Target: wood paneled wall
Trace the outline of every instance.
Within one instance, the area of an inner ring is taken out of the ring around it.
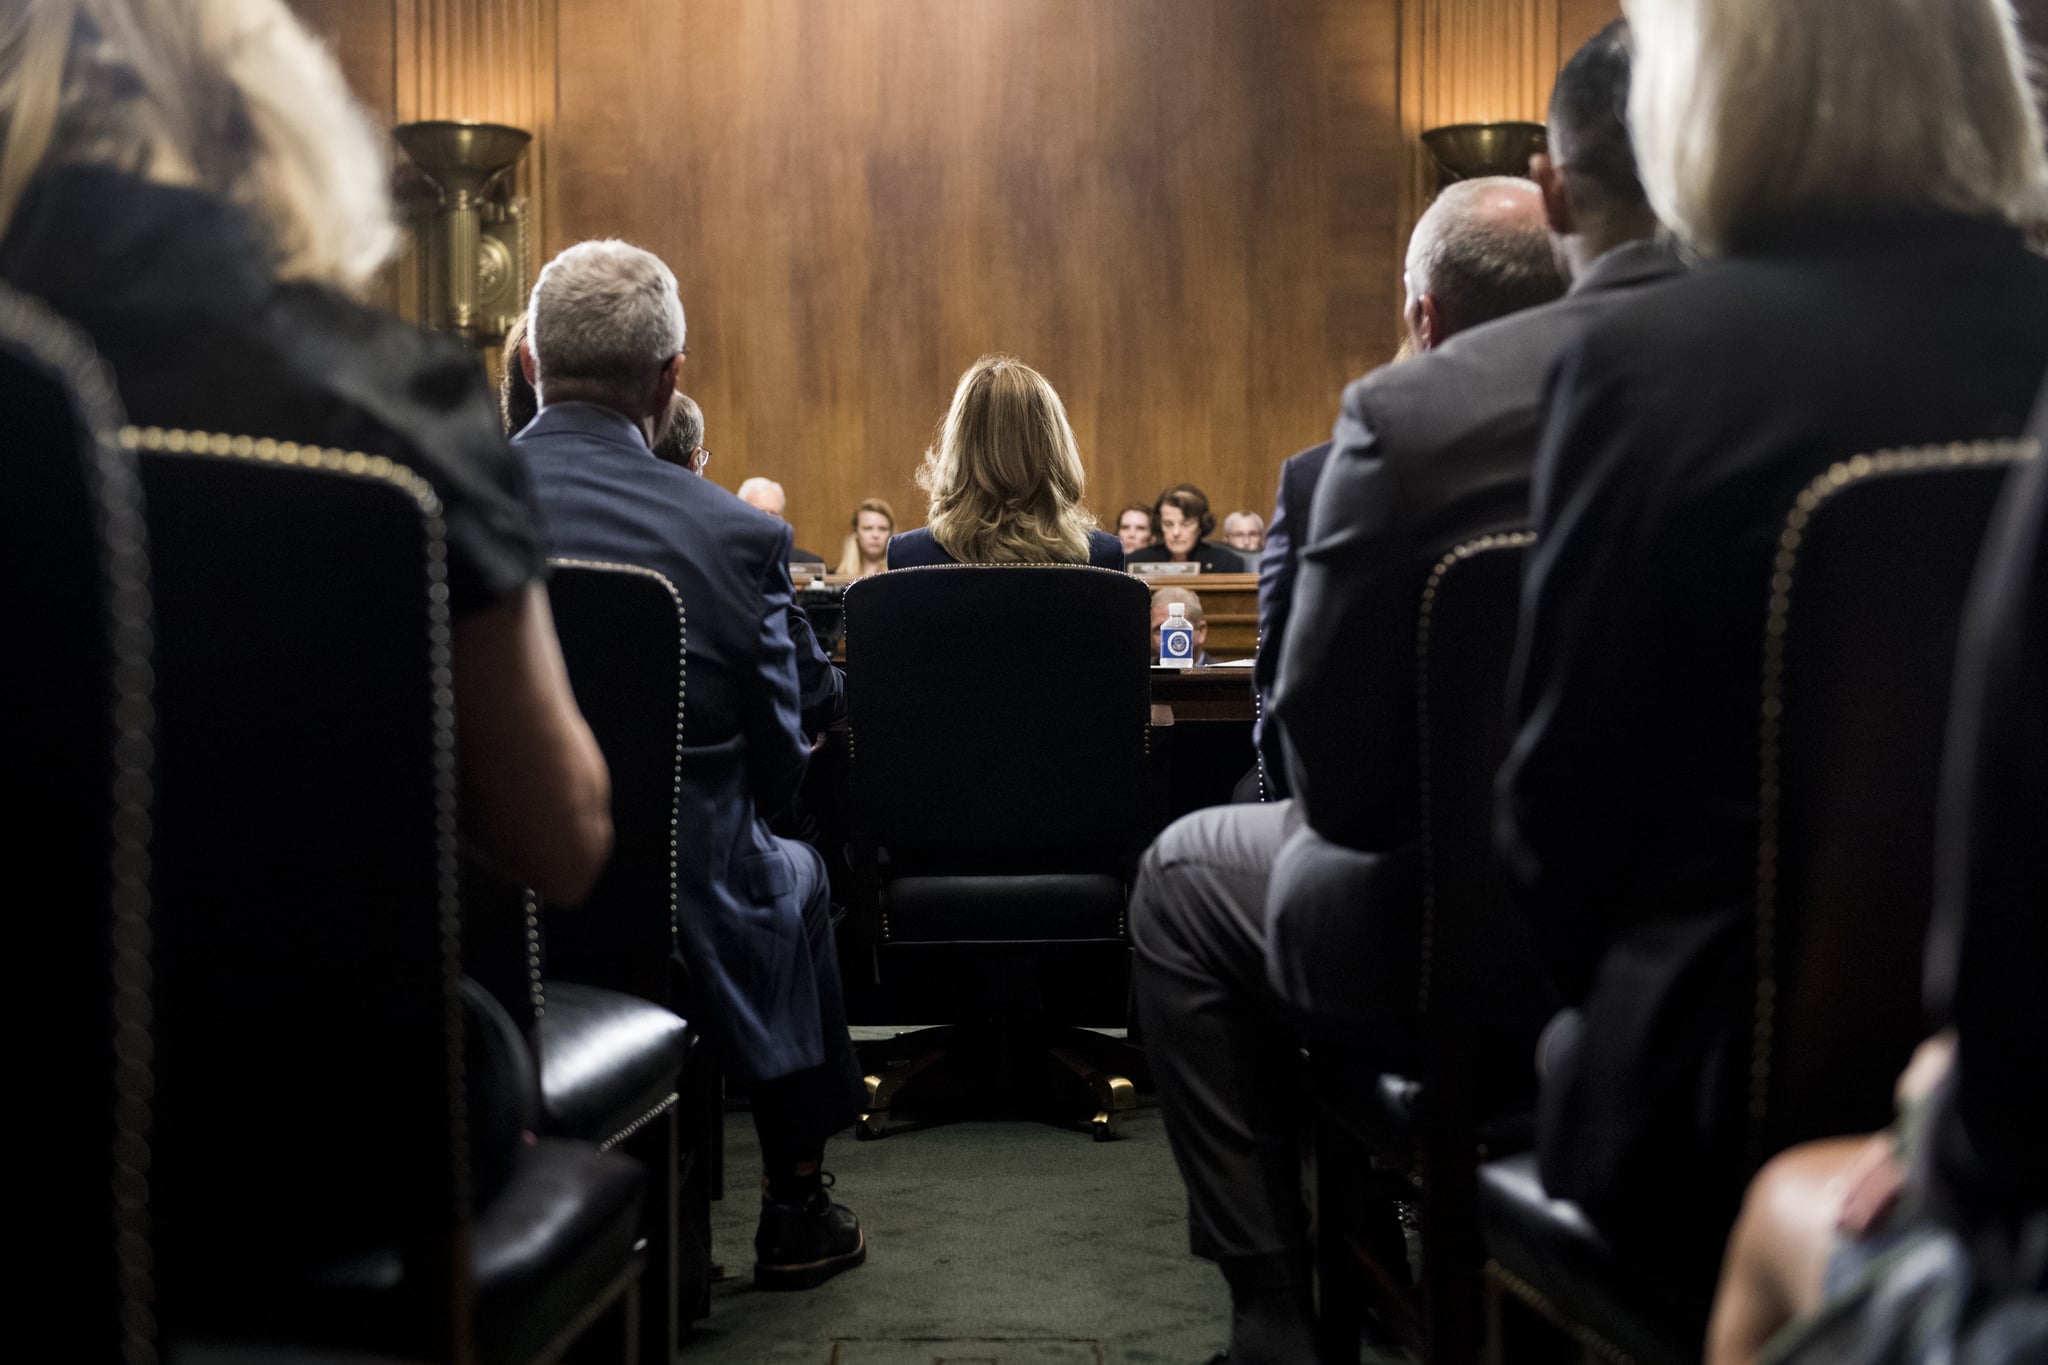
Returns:
[[[540,258],[583,236],[622,235],[659,252],[678,272],[692,329],[685,385],[705,407],[718,482],[766,472],[787,485],[800,543],[835,558],[855,500],[886,496],[906,527],[922,519],[912,474],[961,370],[985,350],[1012,350],[1045,372],[1065,397],[1090,471],[1090,504],[1102,518],[1183,478],[1205,486],[1220,514],[1240,505],[1269,510],[1278,460],[1327,434],[1343,381],[1388,357],[1397,334],[1399,258],[1428,183],[1412,133],[1434,121],[1426,92],[1499,90],[1505,113],[1540,117],[1556,62],[1619,10],[1616,0],[291,0],[339,53],[352,82],[377,118],[475,117],[515,123],[539,134],[520,184],[535,199]],[[409,304],[406,283],[392,279],[388,301]]]
[[[907,527],[923,520],[912,474],[962,370],[984,351],[1010,351],[1041,370],[1064,396],[1089,469],[1090,505],[1102,518],[1183,478],[1203,484],[1220,510],[1269,506],[1278,459],[1327,434],[1342,381],[1388,354],[1394,333],[1398,134],[1393,115],[1393,8],[1333,0],[681,0],[563,0],[557,160],[563,239],[620,234],[657,251],[679,273],[693,348],[683,384],[704,407],[718,481],[764,472],[787,485],[801,542],[835,560],[855,501],[883,496]]]

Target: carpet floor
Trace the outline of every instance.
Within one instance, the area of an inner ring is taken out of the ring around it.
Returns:
[[[1121,1140],[1099,1144],[1080,1131],[1026,1121],[970,1120],[899,1132],[871,1143],[836,1137],[826,1152],[839,1200],[858,1212],[870,1245],[867,1264],[807,1293],[762,1293],[751,1288],[751,1241],[758,1209],[759,1155],[748,1114],[727,1117],[727,1198],[713,1205],[714,1253],[728,1274],[713,1290],[712,1312],[684,1342],[683,1365],[735,1362],[787,1365],[1199,1365],[1227,1343],[1228,1303],[1221,1276],[1187,1252],[1185,1199],[1157,1109],[1147,1106],[1125,1121]]]

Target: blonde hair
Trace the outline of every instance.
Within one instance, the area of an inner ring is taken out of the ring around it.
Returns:
[[[1087,562],[1094,519],[1081,504],[1086,480],[1073,432],[1058,394],[1040,374],[1012,356],[984,356],[962,375],[934,446],[927,453],[915,479],[929,495],[928,526],[939,547],[961,562]]]
[[[860,518],[863,513],[876,513],[885,517],[893,534],[896,523],[895,515],[889,502],[876,498],[863,499],[857,506],[850,522],[852,529],[844,540],[842,554],[836,573],[843,575],[860,575],[866,572],[861,554],[858,535]]]
[[[33,0],[0,22],[0,232],[10,223],[30,180],[47,167],[64,164],[105,165],[159,184],[188,186],[222,195],[253,214],[267,229],[274,275],[359,291],[389,256],[397,240],[382,140],[353,99],[331,57],[278,0]]]
[[[1635,51],[1629,115],[1642,182],[1659,216],[1704,253],[1725,252],[1753,226],[1798,213],[1937,210],[2030,224],[2048,207],[2048,163],[2010,0],[1625,0]]]

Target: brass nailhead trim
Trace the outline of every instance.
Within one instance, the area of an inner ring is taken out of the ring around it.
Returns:
[[[679,1093],[671,1092],[649,1110],[637,1117],[616,1133],[598,1143],[599,1150],[609,1151],[629,1140],[653,1122],[676,1107],[679,1102]]]
[[[1779,832],[1782,771],[1784,654],[1800,552],[1809,524],[1822,507],[1845,489],[1870,480],[1951,469],[2020,464],[2036,458],[2039,448],[2034,441],[1989,441],[1891,450],[1857,456],[1834,464],[1807,484],[1786,516],[1774,560],[1765,631],[1759,730],[1759,831],[1755,917],[1755,978],[1749,1118],[1751,1146],[1759,1149],[1769,1114],[1778,990],[1777,936]]]
[[[1540,1290],[1495,1260],[1489,1260],[1485,1267],[1486,1274],[1570,1337],[1581,1347],[1610,1365],[1637,1365],[1635,1357],[1564,1313]]]
[[[1431,812],[1432,776],[1430,760],[1431,723],[1429,677],[1429,652],[1436,600],[1445,580],[1457,565],[1483,554],[1533,545],[1538,537],[1531,531],[1489,534],[1455,546],[1436,562],[1426,581],[1419,605],[1416,653],[1419,823],[1418,840],[1421,857],[1422,889],[1416,1005],[1419,1016],[1428,1014],[1433,977],[1436,894]]]

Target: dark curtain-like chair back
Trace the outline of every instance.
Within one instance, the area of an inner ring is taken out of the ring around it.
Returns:
[[[443,526],[434,490],[391,460],[267,441],[151,430],[123,434],[141,453],[157,589],[159,749],[156,819],[159,1259],[207,1311],[225,1295],[246,1295],[269,1274],[302,1276],[357,1250],[389,1246],[397,1228],[407,1271],[397,1300],[414,1304],[425,1341],[452,1310],[450,1242],[467,1211],[453,705]]]
[[[1761,711],[1761,805],[1751,1117],[1758,1156],[1813,1136],[1879,1128],[1890,1119],[1892,1083],[1927,1027],[1920,1008],[1924,940],[1931,907],[1936,797],[1958,629],[1980,543],[2007,471],[2030,447],[1998,443],[1891,452],[1840,463],[1799,497],[1782,534],[1768,613]]]
[[[1122,573],[1080,565],[951,565],[898,570],[856,582],[845,593],[852,821],[856,842],[907,859],[983,872],[1024,870],[1040,864],[1114,866],[1135,856],[1146,830],[1147,754],[1150,707],[1150,597],[1143,583]]]
[[[556,978],[611,987],[663,1004],[672,1002],[680,760],[685,694],[685,616],[673,584],[655,571],[626,565],[557,559],[549,588],[557,629],[577,701],[597,740],[610,770],[615,843],[610,860],[589,898],[572,912],[547,917],[548,970]]]
[[[1503,862],[1494,852],[1494,782],[1509,747],[1505,697],[1516,637],[1522,564],[1533,533],[1490,535],[1459,545],[1437,563],[1423,587],[1417,629],[1417,698],[1422,896],[1418,1013],[1429,1036],[1493,1045],[1496,1052],[1512,1051],[1526,1071],[1529,1042],[1555,1006],[1529,925],[1513,904]]]
[[[138,1359],[155,1352],[149,1201],[151,1075],[148,858],[152,725],[149,591],[139,486],[132,457],[113,441],[123,421],[109,375],[84,338],[26,297],[0,287],[0,405],[5,408],[4,595],[12,653],[0,690],[10,791],[7,845],[16,880],[34,893],[16,917],[7,1015],[9,1085],[20,1100],[13,1138],[23,1180],[15,1230],[27,1254],[16,1276],[16,1298],[65,1334],[65,1351],[80,1360]]]

